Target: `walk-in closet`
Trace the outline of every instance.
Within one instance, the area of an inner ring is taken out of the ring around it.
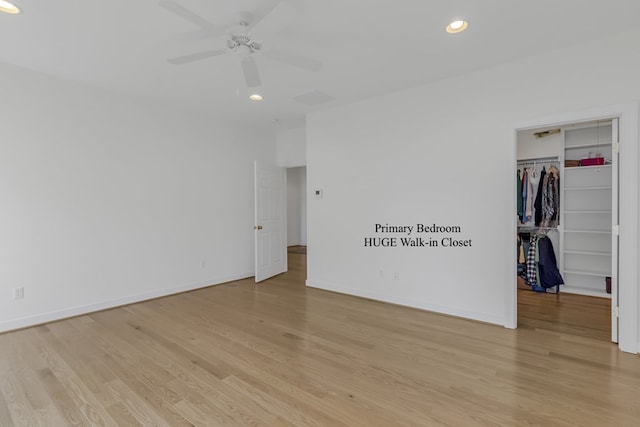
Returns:
[[[570,326],[577,328],[606,330],[616,342],[617,328],[611,302],[617,301],[618,199],[618,121],[615,117],[594,121],[518,131],[517,141],[516,210],[518,228],[516,245],[518,269],[517,280],[520,324],[526,315],[531,323],[546,321],[585,323]],[[588,310],[582,320],[550,311],[549,306],[559,311],[574,301],[597,312],[590,319]],[[530,310],[520,304],[534,305],[539,308]]]

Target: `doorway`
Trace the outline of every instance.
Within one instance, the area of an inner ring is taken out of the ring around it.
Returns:
[[[298,282],[302,283],[306,280],[307,228],[306,166],[296,167],[287,168],[287,253],[289,265],[289,272],[296,278]]]
[[[307,216],[306,165],[299,167],[295,167],[287,168],[286,172],[287,180],[287,247],[289,252],[293,251],[298,253],[302,252],[306,254],[307,240]]]
[[[519,327],[541,329],[618,342],[618,217],[618,117],[613,117],[519,130],[516,137],[517,171],[517,235],[518,239],[517,322]]]
[[[287,271],[290,248],[296,248],[295,252],[306,255],[307,231],[306,166],[288,168],[269,166],[256,161],[254,167],[255,241],[254,245],[255,257],[255,279],[256,283]]]

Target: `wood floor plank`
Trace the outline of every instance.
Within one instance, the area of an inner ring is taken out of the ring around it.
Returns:
[[[321,426],[330,425],[338,427],[345,425],[338,420],[327,416],[318,411],[313,411],[312,407],[304,407],[289,395],[283,400],[281,394],[276,393],[272,396],[269,392],[263,390],[259,387],[248,383],[232,374],[223,380],[225,384],[229,385],[237,391],[259,403],[264,407],[268,407],[277,415],[280,420],[280,424],[284,424],[285,419],[290,425],[301,426]]]
[[[239,346],[227,337],[222,335],[214,336],[208,335],[216,345],[211,351],[217,358],[221,358],[223,362],[237,367],[233,374],[241,376],[248,373],[259,377],[263,382],[268,383],[287,394],[294,395],[306,395],[306,399],[314,399],[316,403],[321,402],[317,393],[309,393],[309,384],[296,377],[290,375],[290,366],[271,360],[266,356],[257,354],[255,349]],[[205,342],[195,342],[196,337],[203,326],[194,323],[189,326],[190,340],[181,344],[187,348],[193,348],[195,352],[202,348],[209,349],[209,345]],[[373,425],[384,425],[385,416],[371,415],[372,410],[352,415],[354,423],[368,421]],[[163,330],[166,335],[180,336],[182,331],[174,331],[171,325],[167,325]],[[340,413],[341,417],[350,418],[346,413]],[[166,315],[170,316],[175,311],[169,310]],[[323,392],[320,397],[325,398],[327,393]],[[162,336],[156,339],[163,340]]]
[[[260,418],[254,420],[254,414],[260,415],[264,418],[269,419],[273,418],[267,411],[256,405],[248,399],[244,398],[232,390],[225,387],[221,390],[217,389],[224,383],[217,382],[218,387],[212,387],[205,382],[200,382],[200,379],[189,374],[184,370],[180,370],[175,371],[176,374],[164,379],[159,379],[156,381],[174,384],[179,377],[185,383],[187,387],[193,387],[197,390],[204,389],[207,395],[215,401],[222,410],[251,424],[259,423]],[[143,330],[140,326],[134,327],[127,325],[118,331],[118,337],[131,336],[132,339],[140,340],[145,333],[149,335],[153,333]],[[146,368],[153,365],[167,363],[160,361],[163,355],[157,352],[153,352],[153,362],[148,359],[143,368],[139,368],[135,371],[140,371],[144,372]],[[122,347],[117,352],[114,348],[111,351],[123,360],[127,355],[135,354],[135,349],[129,349],[126,355],[120,353]],[[157,342],[166,343],[166,339],[158,335],[152,336]],[[216,383],[217,378],[208,381]],[[153,375],[153,373],[147,372],[147,375]]]
[[[134,371],[133,375],[127,372],[134,364],[120,363],[114,359],[114,352],[109,350],[109,354],[103,352],[100,370],[108,370],[111,374],[108,383],[113,384],[119,381],[123,383],[139,396],[173,427],[187,427],[192,425],[174,406],[184,399],[166,385],[175,377],[171,376],[160,379],[147,370],[147,365]],[[119,394],[111,392],[111,399],[106,399],[107,403],[111,400],[112,411],[120,418],[125,417],[137,418],[124,406],[115,404],[120,402],[112,400]],[[91,338],[96,333],[100,333],[99,327],[95,323],[91,331],[85,330],[86,341],[93,345],[84,348],[92,348],[94,353],[101,345]],[[174,371],[180,369],[176,365],[169,363],[166,368]],[[157,348],[146,346],[146,350],[156,354]],[[137,352],[130,350],[133,357]],[[175,378],[181,376],[177,372]]]
[[[15,425],[12,418],[8,407],[4,397],[4,393],[0,392],[0,426],[12,427]],[[0,384],[4,381],[0,374]]]
[[[37,330],[43,341],[38,342],[34,345],[39,355],[47,364],[49,369],[66,394],[73,401],[73,408],[77,408],[88,421],[90,423],[95,425],[104,426],[113,425],[113,421],[103,406],[100,402],[99,396],[95,395],[86,385],[84,381],[77,375],[71,366],[73,365],[73,360],[66,359],[56,351],[56,347],[60,350],[60,345],[47,327],[38,327]]]
[[[193,403],[193,399],[186,399],[176,404],[176,409],[182,413],[187,420],[195,426],[202,427],[221,427],[239,425],[239,421],[237,421],[225,414],[224,411],[217,411],[213,409],[214,405],[209,405],[207,402],[200,405]],[[203,402],[203,399],[198,400]]]
[[[380,408],[367,406],[358,399],[348,398],[350,385],[339,393],[332,391],[330,395],[326,390],[335,388],[337,384],[326,385],[316,382],[306,374],[301,378],[297,371],[292,371],[290,366],[282,363],[269,355],[259,353],[253,345],[246,347],[235,341],[236,335],[230,337],[227,333],[215,334],[206,326],[195,322],[190,324],[188,329],[193,339],[189,342],[183,342],[182,345],[196,349],[209,347],[205,342],[193,343],[194,336],[201,332],[212,338],[212,342],[215,342],[215,354],[230,365],[235,364],[239,369],[238,375],[249,372],[258,376],[263,380],[282,390],[287,391],[291,394],[306,394],[308,398],[335,399],[339,401],[343,399],[350,400],[350,405],[346,405],[341,408],[341,417],[352,420],[352,423],[367,422],[371,425],[387,425],[394,422]],[[166,334],[172,334],[171,325],[163,329]],[[175,311],[168,308],[165,316],[172,316]],[[172,333],[180,336],[180,331]],[[336,380],[331,377],[323,380]],[[403,414],[395,416],[402,418]],[[362,409],[364,404],[367,411]]]
[[[130,412],[124,403],[119,402],[106,406],[107,411],[118,426],[139,426],[144,427],[134,415],[130,413]]]
[[[119,380],[115,380],[105,385],[107,389],[113,396],[115,401],[118,401],[126,410],[139,424],[144,426],[151,425],[162,427],[169,427],[168,422],[164,419],[147,404],[145,399],[139,395],[136,391],[131,389],[123,382]]]
[[[37,373],[23,366],[15,369],[13,375],[16,385],[16,389],[20,388],[20,393],[23,394],[27,401],[39,426],[48,426],[63,425],[65,422],[63,416],[54,403],[47,392],[43,389],[43,385]]]
[[[66,424],[73,426],[85,425],[88,424],[88,420],[80,410],[74,401],[68,394],[63,386],[50,369],[46,368],[39,371],[38,374],[42,386],[52,399],[58,409],[63,416]]]
[[[196,425],[208,426],[209,425],[232,426],[261,425],[269,424],[264,420],[256,420],[250,413],[245,411],[242,407],[242,402],[237,403],[238,407],[230,400],[223,396],[217,395],[209,395],[209,391],[200,384],[189,382],[174,381],[170,386],[175,390],[185,396],[185,399],[176,405],[178,407],[187,411],[187,418]]]
[[[608,341],[610,308],[607,300],[566,294],[538,294],[521,289],[518,293],[519,328],[514,330],[306,287],[305,254],[289,253],[289,271],[258,285],[248,279],[139,303],[0,335],[0,426],[47,425],[159,425],[184,427],[195,426],[385,426],[637,426],[640,418],[640,357],[623,353]]]
[[[42,400],[42,392],[39,386],[34,386],[33,378],[25,378],[26,375],[30,375],[29,369],[21,358],[20,350],[16,345],[16,337],[12,335],[3,335],[2,340],[2,346],[0,346],[0,395],[11,420],[9,424],[22,425],[38,425],[42,417],[42,411],[46,404]]]
[[[38,425],[38,420],[35,412],[25,395],[19,377],[17,377],[12,373],[4,375],[1,379],[0,392],[3,394],[13,421],[16,425],[25,426]]]

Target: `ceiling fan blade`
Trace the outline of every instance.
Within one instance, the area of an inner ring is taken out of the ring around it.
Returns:
[[[273,6],[253,15],[252,22],[248,25],[249,30],[261,35],[260,36],[274,34],[283,29],[290,21],[291,23],[296,15],[296,9],[291,0],[278,0]]]
[[[183,42],[187,42],[200,41],[206,39],[215,38],[228,35],[228,34],[225,28],[219,27],[208,29],[199,29],[186,32],[179,34],[176,39]]]
[[[248,87],[260,87],[261,83],[257,66],[255,60],[251,57],[247,57],[242,59],[241,64],[244,76]]]
[[[276,50],[270,50],[263,53],[267,57],[286,64],[303,69],[311,71],[319,71],[323,65],[321,61],[316,60],[299,55],[287,52]]]
[[[179,65],[188,63],[221,55],[225,54],[229,52],[227,49],[218,49],[214,50],[210,50],[196,53],[169,59],[168,62],[175,65]]]
[[[171,0],[159,0],[158,5],[166,10],[195,25],[205,30],[210,31],[219,31],[224,32],[224,30],[193,12]]]

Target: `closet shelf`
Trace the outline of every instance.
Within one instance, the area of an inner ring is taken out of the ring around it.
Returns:
[[[609,214],[613,211],[609,210],[565,210],[564,213],[567,214]]]
[[[611,276],[611,272],[596,271],[576,270],[565,269],[564,272],[566,274],[570,274],[586,276],[605,277]]]
[[[567,233],[575,233],[594,234],[611,234],[611,231],[595,230],[577,230],[565,229],[564,232]]]
[[[603,147],[611,146],[613,142],[609,141],[606,141],[608,142],[604,142],[593,144],[589,144],[569,145],[565,146],[565,150],[580,149],[592,148]]]
[[[599,256],[605,256],[610,257],[612,253],[608,252],[600,252],[582,251],[564,250],[566,251],[562,251],[566,254],[582,255]]]
[[[596,165],[584,166],[580,166],[564,167],[565,171],[586,170],[591,170],[601,168],[611,168],[612,164],[605,164],[603,165]]]
[[[610,190],[613,188],[610,186],[599,186],[597,187],[576,187],[564,188],[565,191],[573,191],[592,190]]]

